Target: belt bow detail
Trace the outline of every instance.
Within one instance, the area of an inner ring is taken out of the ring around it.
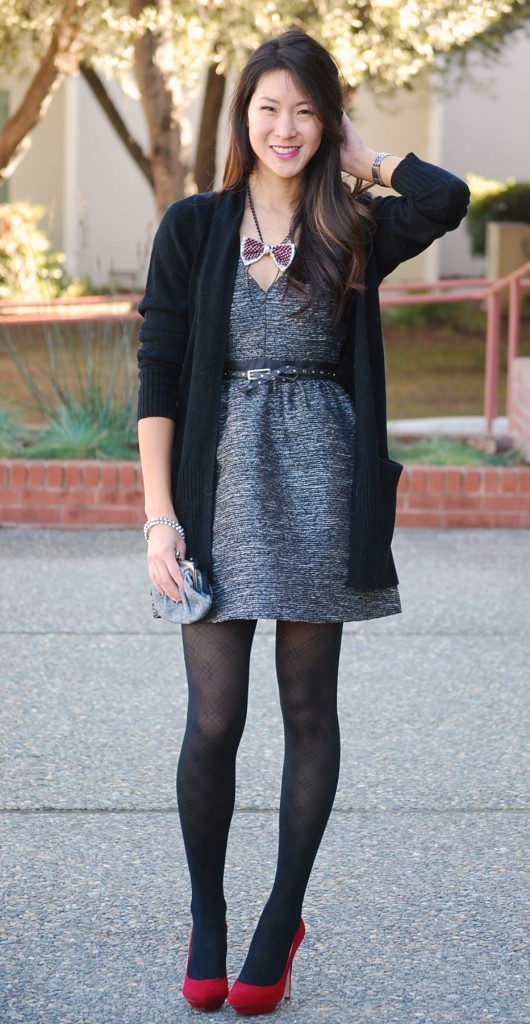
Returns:
[[[248,383],[243,384],[243,389],[247,394],[253,391],[263,383],[285,382],[297,380],[299,374],[296,368],[288,365],[272,369],[266,368],[250,371],[256,375],[249,378]]]

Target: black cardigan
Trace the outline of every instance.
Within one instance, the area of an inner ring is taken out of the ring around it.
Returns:
[[[246,196],[242,188],[219,193],[197,194],[174,203],[164,215],[154,241],[145,294],[138,308],[144,319],[140,329],[139,367],[140,377],[138,417],[161,416],[176,420],[172,459],[172,488],[176,513],[186,529],[188,549],[207,572],[211,567],[211,537],[214,507],[216,451],[221,390],[233,290],[239,255],[239,231]],[[394,528],[397,486],[402,467],[388,458],[384,358],[378,291],[379,282],[402,262],[418,254],[447,231],[456,228],[465,214],[470,191],[462,180],[409,154],[394,171],[391,185],[399,194],[373,199],[377,222],[365,273],[365,290],[357,293],[348,322],[348,340],[342,364],[343,381],[355,404],[354,473],[350,517],[350,561],[347,583],[354,588],[372,590],[398,583],[390,548]]]

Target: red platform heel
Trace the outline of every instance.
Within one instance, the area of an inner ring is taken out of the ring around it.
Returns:
[[[189,959],[193,934],[191,933],[188,954],[188,959],[182,993],[193,1009],[214,1011],[221,1008],[228,995],[228,978],[194,979],[190,978],[188,973]]]
[[[291,994],[291,984],[292,966],[295,955],[305,935],[305,926],[303,920],[301,919],[291,947],[284,973],[277,983],[267,986],[259,986],[247,984],[236,980],[229,993],[228,998],[229,1005],[239,1013],[246,1015],[255,1015],[273,1012],[283,999],[289,999]]]

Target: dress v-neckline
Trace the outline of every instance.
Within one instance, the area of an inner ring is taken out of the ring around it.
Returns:
[[[249,277],[258,290],[262,295],[267,296],[273,287],[280,281],[284,274],[279,270],[276,276],[268,287],[269,288],[263,288],[252,274],[248,268],[241,264],[244,276],[248,281]]]

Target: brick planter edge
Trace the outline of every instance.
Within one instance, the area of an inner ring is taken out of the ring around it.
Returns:
[[[46,460],[0,459],[0,526],[83,527],[134,527],[144,523],[142,480],[139,463],[130,461],[112,462],[92,460]],[[497,466],[444,466],[408,465],[403,472],[398,493],[397,525],[421,527],[530,527],[530,466],[505,467]]]

